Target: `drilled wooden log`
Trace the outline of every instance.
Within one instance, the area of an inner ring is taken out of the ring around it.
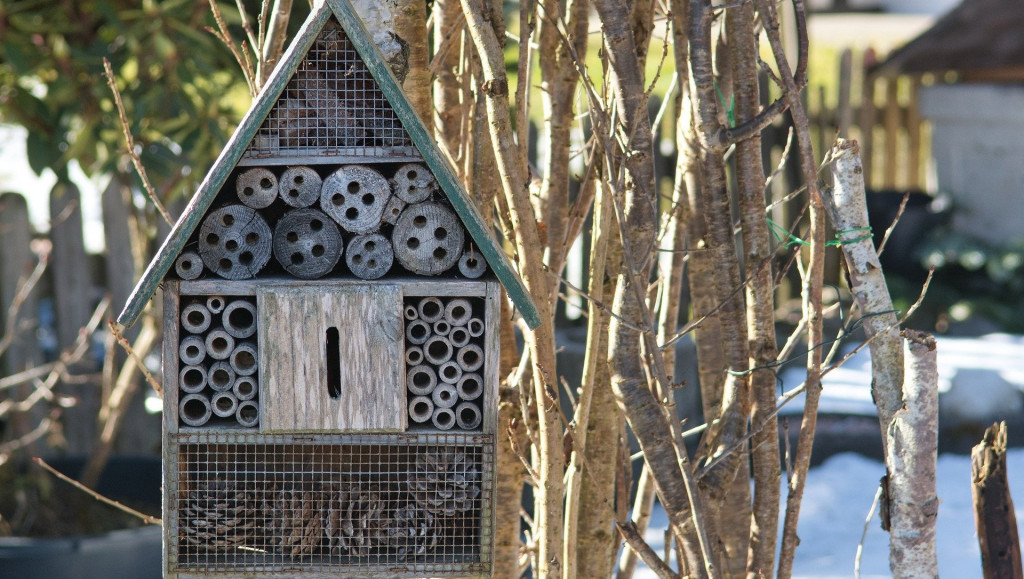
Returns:
[[[239,401],[253,400],[258,393],[258,386],[255,376],[238,376],[232,386],[232,392]]]
[[[234,338],[222,328],[215,328],[207,333],[205,340],[206,349],[209,356],[215,360],[227,360],[235,346]]]
[[[467,345],[470,341],[470,337],[469,330],[465,327],[454,327],[449,333],[448,337],[453,346],[458,348]]]
[[[278,262],[291,274],[303,279],[314,279],[324,276],[334,268],[342,253],[344,245],[341,235],[333,221],[320,211],[312,208],[295,209],[286,214],[278,223],[275,229],[273,245],[274,255]]]
[[[193,393],[183,397],[179,405],[179,414],[182,422],[189,426],[197,427],[205,425],[212,416],[212,408],[209,400],[205,395]]]
[[[223,311],[223,326],[224,330],[233,337],[239,339],[243,339],[248,338],[255,334],[256,328],[257,313],[255,304],[245,300],[234,300],[227,305]]]
[[[436,386],[431,394],[431,398],[436,408],[451,408],[458,402],[458,394],[456,388],[452,384],[444,383],[436,384]]]
[[[456,425],[456,421],[454,411],[450,408],[435,408],[431,418],[432,423],[438,430],[451,430]]]
[[[199,253],[205,266],[211,271],[224,278],[234,280],[251,279],[260,272],[270,259],[272,235],[269,225],[256,211],[243,205],[228,205],[210,213],[202,223],[199,235]]]
[[[456,355],[456,360],[465,372],[474,372],[482,367],[484,359],[482,349],[478,346],[474,344],[469,344],[460,348]]]
[[[389,199],[387,204],[384,209],[382,216],[382,222],[394,225],[397,221],[407,204],[406,202],[396,195],[392,195]]]
[[[406,338],[408,342],[415,345],[424,344],[431,334],[431,325],[424,321],[418,319],[412,321],[406,325]]]
[[[375,233],[374,234],[362,235],[357,236],[351,240],[345,253],[347,266],[354,275],[362,279],[377,279],[383,276],[391,269],[394,259],[394,252],[390,241],[383,235]]]
[[[443,316],[444,308],[440,299],[436,297],[425,297],[417,305],[420,319],[428,323],[432,324],[437,321]]]
[[[478,253],[473,252],[469,253],[464,253],[459,260],[458,265],[459,272],[467,278],[472,279],[480,278],[487,271],[487,265],[482,255]]]
[[[240,425],[247,427],[254,427],[258,425],[260,413],[258,404],[252,400],[240,401],[236,410],[235,418]]]
[[[409,392],[415,395],[430,395],[437,384],[437,378],[434,369],[428,365],[422,364],[408,369],[406,382]]]
[[[205,342],[200,336],[189,336],[182,340],[179,346],[179,358],[183,365],[194,365],[202,363],[206,356]]]
[[[437,366],[443,364],[452,358],[454,352],[454,348],[448,338],[444,336],[433,336],[427,340],[423,346],[424,355],[427,361]]]
[[[241,342],[236,345],[229,358],[230,366],[237,376],[248,376],[254,374],[258,368],[258,357],[256,344],[252,342]]]
[[[482,424],[482,416],[480,410],[475,404],[468,402],[462,402],[455,409],[455,414],[458,427],[463,430],[475,430]]]
[[[407,203],[419,203],[429,200],[434,192],[438,191],[438,185],[433,175],[426,166],[419,164],[407,164],[399,167],[391,181],[393,186],[394,194]]]
[[[409,418],[416,423],[422,423],[430,421],[433,415],[434,407],[432,400],[429,396],[414,396],[409,403]]]
[[[193,280],[197,279],[202,275],[203,265],[202,261],[198,254],[192,251],[183,251],[175,261],[175,271],[179,278],[186,280]]]
[[[210,326],[212,321],[212,317],[211,313],[205,304],[197,303],[187,305],[183,308],[180,317],[182,326],[186,331],[194,334],[198,334],[206,331]]]
[[[450,384],[457,384],[462,377],[464,372],[455,360],[450,360],[439,366],[437,372],[438,376],[441,381]]]
[[[415,346],[407,346],[405,354],[405,359],[408,366],[415,366],[420,364],[424,361],[422,348]]]
[[[469,401],[479,398],[483,392],[483,382],[480,375],[475,373],[463,373],[462,377],[456,385],[459,396],[462,400]]]
[[[208,374],[205,367],[197,365],[187,365],[180,370],[179,377],[179,383],[181,390],[187,393],[199,393],[205,388],[208,382]]]
[[[313,168],[304,166],[290,167],[280,177],[279,192],[280,198],[291,207],[302,208],[311,206],[321,198],[322,180],[317,172]]]
[[[277,197],[278,193],[278,181],[276,176],[273,172],[265,168],[257,167],[246,170],[236,178],[236,190],[239,200],[247,206],[254,209],[261,209],[270,206]]]
[[[213,363],[208,370],[208,382],[210,387],[215,391],[220,392],[229,391],[232,387],[236,379],[236,375],[230,364],[226,361],[222,360]]]
[[[456,215],[442,204],[426,202],[407,206],[393,227],[392,240],[396,258],[402,266],[414,273],[422,275],[436,275],[446,271],[456,264],[462,254],[465,232]]]
[[[1004,578],[1020,579],[1023,575],[1021,550],[1014,507],[1007,475],[1006,452],[1006,425],[1004,421],[985,430],[983,441],[974,447],[971,454],[972,478],[972,492],[976,525],[982,560],[984,578]]]
[[[211,400],[212,413],[219,417],[233,417],[238,407],[238,400],[230,390],[219,392],[214,395]]]
[[[369,167],[358,165],[352,165],[343,167],[330,175],[323,183],[320,204],[323,211],[349,232],[362,234],[376,231],[380,224],[391,193],[387,182],[380,173]]]
[[[219,296],[212,296],[207,299],[206,304],[208,310],[213,314],[219,314],[223,312],[225,307],[225,301],[223,297]]]
[[[472,317],[472,307],[468,300],[461,298],[456,298],[449,301],[445,306],[444,319],[453,326],[463,326],[467,324]]]

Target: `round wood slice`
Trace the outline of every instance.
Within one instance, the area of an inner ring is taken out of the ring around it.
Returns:
[[[464,238],[463,227],[454,213],[444,206],[436,203],[420,203],[407,206],[394,226],[392,239],[395,255],[400,264],[413,273],[424,275],[436,275],[446,271],[456,264],[462,254]]]
[[[407,203],[419,203],[428,200],[434,192],[438,189],[438,185],[433,175],[423,164],[407,164],[399,167],[392,179],[394,194]]]
[[[388,203],[391,192],[388,183],[380,173],[369,167],[358,165],[344,166],[332,174],[324,181],[320,201],[321,208],[345,230],[355,233],[370,233],[376,231],[381,223],[384,210]]]
[[[180,278],[184,280],[193,280],[198,278],[202,274],[203,266],[201,259],[197,253],[190,251],[185,251],[179,255],[175,262],[175,271]]]
[[[317,172],[310,167],[300,166],[298,167],[289,167],[282,175],[280,179],[279,192],[281,199],[287,204],[293,207],[300,208],[309,207],[318,201],[321,194],[322,180]]]
[[[353,274],[362,279],[377,279],[385,275],[390,269],[394,260],[394,252],[390,241],[383,235],[375,233],[357,236],[350,241],[346,254],[346,263]]]
[[[273,247],[274,255],[278,262],[291,274],[302,279],[314,279],[324,276],[334,268],[342,253],[344,244],[341,235],[333,221],[322,212],[311,208],[292,210],[281,219],[275,229]]]
[[[212,212],[204,219],[199,232],[199,253],[203,262],[209,270],[224,278],[234,280],[251,279],[262,270],[270,258],[272,233],[268,224],[254,209],[239,204],[226,206]]]
[[[278,181],[276,175],[268,169],[260,167],[256,167],[247,170],[239,175],[236,180],[236,190],[239,200],[250,208],[259,209],[268,207],[276,199],[278,191]]]

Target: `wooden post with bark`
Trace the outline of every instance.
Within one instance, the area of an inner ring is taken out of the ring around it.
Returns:
[[[975,511],[975,519],[981,553],[983,573],[986,579],[1005,578],[1019,579],[1023,576],[1021,550],[1014,507],[1007,476],[1006,453],[1007,431],[1005,422],[991,425],[985,432],[982,441],[972,449],[971,457],[972,475],[972,494]]]

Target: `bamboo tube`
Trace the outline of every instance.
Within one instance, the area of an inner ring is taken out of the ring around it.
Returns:
[[[240,402],[253,399],[258,394],[258,385],[254,377],[250,376],[239,376],[232,385],[232,391],[235,396]]]
[[[212,330],[206,335],[205,342],[208,355],[215,360],[227,360],[234,348],[235,342],[233,337],[222,328],[217,328]]]
[[[319,175],[313,168],[304,166],[290,167],[280,177],[279,192],[280,198],[291,207],[302,208],[311,206],[319,200],[321,194],[322,180]]]
[[[480,375],[475,373],[464,373],[462,377],[456,385],[457,390],[460,398],[466,401],[474,400],[480,397],[483,392],[483,383]]]
[[[179,405],[179,414],[182,422],[189,426],[197,427],[202,426],[208,422],[212,415],[210,400],[203,395],[194,393],[186,396],[182,399]]]
[[[464,253],[460,258],[458,264],[458,268],[461,274],[467,278],[472,279],[480,278],[486,271],[487,265],[482,256],[473,252],[469,253]]]
[[[453,326],[463,326],[467,324],[472,317],[472,307],[468,300],[461,298],[452,299],[445,307],[444,319]]]
[[[181,390],[187,393],[196,393],[200,392],[206,387],[208,380],[208,376],[207,371],[204,367],[196,365],[188,365],[183,368],[179,375],[179,383]]]
[[[439,367],[437,373],[440,380],[449,384],[457,384],[463,376],[464,372],[457,362],[450,360]]]
[[[208,382],[210,387],[217,392],[229,391],[232,387],[236,378],[235,372],[227,361],[222,361],[224,360],[213,363],[208,372]]]
[[[409,418],[415,422],[420,423],[430,421],[434,411],[434,405],[429,396],[416,396],[409,402]]]
[[[419,365],[409,369],[407,376],[407,387],[410,392],[415,395],[430,395],[437,383],[437,378],[434,369],[427,365]]]
[[[473,430],[479,427],[482,422],[482,416],[480,410],[475,404],[467,402],[462,402],[455,408],[455,414],[458,427],[463,430]]]
[[[229,359],[231,368],[236,375],[245,376],[251,375],[255,373],[258,367],[258,360],[256,346],[253,342],[243,342],[236,345],[231,354]]]
[[[454,406],[458,400],[458,394],[455,386],[445,383],[439,383],[434,389],[431,395],[432,400],[436,408],[450,408]]]
[[[190,333],[197,334],[204,332],[211,326],[212,316],[208,309],[204,304],[196,303],[192,303],[183,308],[180,319],[183,328]]]
[[[470,335],[468,329],[465,327],[453,327],[449,334],[448,338],[453,347],[462,347],[467,345],[470,340]]]
[[[192,251],[185,251],[180,254],[175,262],[175,271],[180,278],[184,280],[194,280],[201,276],[203,269],[203,264],[201,259],[198,254]]]
[[[204,340],[201,337],[192,335],[187,337],[182,340],[179,346],[179,358],[182,363],[186,365],[194,365],[202,363],[206,356],[206,349]]]
[[[407,321],[412,321],[418,319],[419,314],[417,309],[415,305],[410,304],[406,304],[404,308],[404,316]]]
[[[247,170],[236,178],[236,190],[239,200],[246,205],[254,209],[260,209],[268,207],[277,198],[278,188],[277,177],[269,169],[258,167]]]
[[[434,426],[440,430],[450,430],[456,425],[455,412],[450,408],[435,408],[432,414],[431,420]]]
[[[257,326],[256,325],[257,315],[256,306],[251,302],[244,300],[235,300],[228,304],[224,310],[223,319],[223,328],[233,337],[239,339],[245,339],[255,334]]]
[[[407,365],[414,366],[421,364],[424,360],[422,348],[416,346],[407,346],[405,357]]]
[[[436,297],[427,297],[422,299],[418,305],[418,310],[420,318],[424,321],[431,324],[442,318],[444,314],[444,307],[440,299]]]
[[[219,296],[212,296],[207,299],[206,304],[207,309],[213,314],[220,314],[224,309],[225,305],[225,301],[223,297]]]
[[[212,411],[216,416],[223,417],[229,417],[234,415],[237,409],[239,401],[231,391],[225,391],[216,393],[211,400]]]
[[[241,426],[250,427],[258,426],[259,418],[259,407],[253,400],[247,400],[239,403],[235,415],[236,419]]]
[[[451,330],[451,325],[446,319],[442,319],[437,321],[432,325],[433,333],[438,336],[447,336]]]
[[[431,336],[431,326],[422,319],[418,319],[410,322],[406,327],[406,337],[408,342],[415,345],[423,344]]]
[[[471,318],[468,323],[467,326],[470,337],[479,337],[483,335],[485,326],[482,319],[476,318]]]
[[[433,336],[427,340],[423,347],[424,355],[427,361],[435,365],[440,365],[448,361],[452,357],[454,349],[448,338],[443,336]]]
[[[481,368],[484,360],[482,348],[474,344],[468,344],[458,350],[456,357],[458,364],[462,367],[465,372],[473,372]]]

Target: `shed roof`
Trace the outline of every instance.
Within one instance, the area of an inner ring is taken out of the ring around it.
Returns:
[[[535,327],[540,324],[539,314],[519,276],[479,213],[448,162],[409,103],[399,84],[348,0],[323,0],[305,22],[208,173],[188,205],[139,281],[118,319],[118,323],[126,327],[134,324],[233,170],[240,160],[324,26],[334,16],[364,62],[425,162],[432,172],[466,229],[530,327]]]
[[[1024,80],[1024,0],[964,0],[961,4],[942,17],[929,29],[893,53],[875,69],[875,74],[919,73],[957,71],[967,76],[1013,80]]]

